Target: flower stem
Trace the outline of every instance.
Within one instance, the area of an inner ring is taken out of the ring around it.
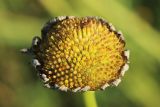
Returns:
[[[84,99],[86,107],[98,107],[96,102],[95,93],[94,91],[87,91],[89,92],[85,92],[83,96],[84,96]]]

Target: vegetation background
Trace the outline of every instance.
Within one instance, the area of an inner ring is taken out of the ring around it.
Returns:
[[[97,102],[99,107],[160,107],[160,0],[0,0],[0,107],[83,107],[85,106],[82,94],[80,93],[66,93],[48,89],[42,87],[42,84],[33,68],[30,66],[29,62],[31,58],[27,56],[20,54],[19,49],[26,47],[30,47],[32,38],[36,35],[40,35],[40,31],[45,22],[52,18],[56,16],[64,15],[87,16],[100,16],[105,18],[123,32],[125,36],[127,43],[127,48],[131,50],[130,63],[130,68],[123,79],[121,84],[117,87],[112,87],[108,88],[104,91],[96,91],[96,96]]]

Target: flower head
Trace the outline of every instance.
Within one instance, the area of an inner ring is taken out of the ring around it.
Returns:
[[[57,17],[50,21],[43,27],[42,32],[41,38],[39,37],[35,37],[32,44],[31,48],[26,50],[21,51],[26,52],[32,53],[33,57],[34,57],[33,62],[34,67],[36,68],[40,76],[43,80],[45,85],[50,88],[57,88],[63,91],[69,90],[74,92],[81,91],[104,89],[110,85],[118,85],[121,79],[125,72],[128,68],[128,63],[129,51],[125,51],[125,43],[124,38],[121,32],[117,32],[113,26],[113,25],[105,21],[104,19],[96,17],[82,17],[60,16],[62,17]]]

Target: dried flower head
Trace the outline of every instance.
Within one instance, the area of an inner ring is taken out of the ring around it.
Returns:
[[[124,38],[121,32],[117,32],[112,24],[107,22],[101,18],[95,17],[82,17],[64,16],[60,16],[62,17],[57,17],[50,21],[43,27],[42,32],[41,38],[39,37],[35,37],[32,44],[31,48],[27,49],[22,49],[22,53],[23,52],[31,53],[34,57],[33,61],[33,65],[37,70],[40,76],[43,80],[46,87],[51,88],[56,88],[65,91],[69,90],[73,92],[93,90],[94,91],[100,89],[104,90],[107,86],[113,85],[117,86],[121,80],[121,78],[129,67],[128,65],[129,51],[125,51],[125,43]]]

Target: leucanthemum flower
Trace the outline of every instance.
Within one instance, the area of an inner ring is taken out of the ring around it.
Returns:
[[[20,50],[25,53],[30,53],[33,57],[32,63],[38,72],[39,75],[43,81],[45,87],[51,88],[58,89],[62,91],[70,91],[74,92],[81,91],[86,91],[90,90],[93,91],[101,89],[103,90],[107,87],[111,85],[117,86],[120,82],[121,78],[129,67],[128,65],[129,51],[125,49],[125,41],[123,36],[121,32],[116,30],[112,24],[99,17],[83,17],[65,16],[61,16],[55,18],[51,20],[43,27],[41,37],[35,36],[33,40],[31,48],[25,49]]]

